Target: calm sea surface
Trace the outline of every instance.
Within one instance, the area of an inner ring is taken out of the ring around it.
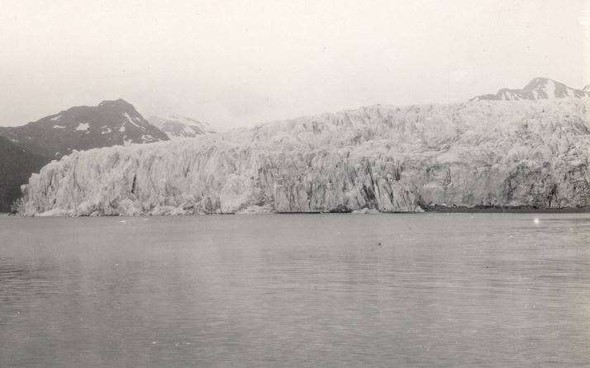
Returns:
[[[414,215],[309,215],[107,218],[33,218],[0,217],[0,367],[331,367],[490,366],[497,367],[590,366],[590,214],[418,214]]]

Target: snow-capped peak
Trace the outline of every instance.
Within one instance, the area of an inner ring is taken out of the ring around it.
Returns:
[[[208,123],[199,121],[195,119],[177,115],[171,115],[165,118],[155,116],[150,118],[149,117],[149,122],[153,125],[157,127],[167,135],[171,139],[176,139],[193,138],[205,134],[209,134],[217,132]]]
[[[572,88],[560,82],[548,78],[538,77],[533,79],[522,89],[511,89],[505,88],[501,89],[495,94],[490,94],[478,96],[472,99],[476,100],[536,100],[560,98],[579,98],[587,96],[590,96],[590,88],[586,87],[582,90]]]

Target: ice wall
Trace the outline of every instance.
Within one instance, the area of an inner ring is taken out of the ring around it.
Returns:
[[[396,107],[378,106],[266,124],[252,129],[201,137],[188,141],[112,147],[73,153],[44,167],[39,174],[33,175],[25,189],[19,212],[24,215],[116,215],[270,212],[332,212],[374,209],[384,212],[413,212],[439,207],[503,207],[574,208],[590,206],[590,172],[588,168],[590,149],[589,98],[537,101],[473,101],[461,104]]]

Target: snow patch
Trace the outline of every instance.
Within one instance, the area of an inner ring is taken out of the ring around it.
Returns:
[[[145,130],[145,128],[139,125],[134,121],[133,117],[131,117],[128,113],[124,112],[123,115],[127,120],[128,122],[137,127],[143,130]]]
[[[89,128],[89,123],[81,123],[76,127],[76,131],[87,131]]]
[[[64,129],[67,127],[59,125],[54,125],[53,128],[58,129]]]
[[[553,99],[551,98],[556,98],[556,96],[555,92],[556,88],[555,84],[553,80],[548,80],[546,86],[545,85],[546,90],[547,91],[545,91],[548,97],[548,98]]]

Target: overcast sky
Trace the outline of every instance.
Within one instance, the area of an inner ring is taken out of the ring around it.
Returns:
[[[0,0],[0,125],[19,125],[76,105],[95,105],[105,99],[123,98],[133,104],[144,116],[177,113],[229,127],[375,104],[414,104],[458,101],[505,87],[520,88],[535,76],[551,77],[578,89],[590,80],[590,6],[587,0],[454,0],[388,1],[354,0],[249,0],[245,1],[219,0],[142,0]]]

